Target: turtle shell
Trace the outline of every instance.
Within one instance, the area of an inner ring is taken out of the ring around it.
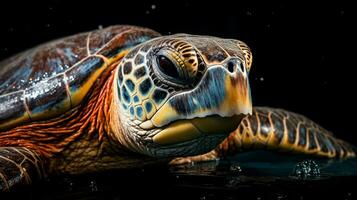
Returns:
[[[0,129],[8,128],[22,123],[52,118],[66,112],[80,103],[86,95],[95,81],[107,67],[117,62],[134,46],[159,35],[157,32],[144,28],[132,26],[112,26],[107,28],[78,34],[46,43],[21,53],[1,62],[0,65]]]

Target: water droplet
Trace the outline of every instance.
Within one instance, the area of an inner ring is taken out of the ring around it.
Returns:
[[[251,11],[247,11],[246,14],[248,16],[252,16],[252,12]]]
[[[90,187],[92,192],[94,192],[98,191],[98,188],[96,183],[93,179],[91,182],[90,180]]]
[[[237,164],[232,164],[230,167],[230,171],[235,172],[241,172],[242,171],[241,167]]]
[[[286,194],[282,194],[278,193],[276,195],[276,199],[278,200],[287,199],[287,195]]]
[[[67,191],[71,192],[72,190],[73,192],[74,184],[71,178],[64,178],[65,188],[66,186]]]
[[[315,161],[311,160],[306,160],[299,163],[294,167],[292,175],[298,178],[303,179],[308,179],[320,177],[320,168],[318,164]]]
[[[262,83],[264,81],[264,77],[260,77],[259,79]]]
[[[206,200],[207,199],[206,196],[202,196],[201,195],[200,200]]]
[[[352,193],[351,192],[347,192],[347,194],[345,196],[345,200],[350,200],[355,198],[352,197]]]
[[[154,10],[156,9],[156,5],[154,3],[152,6],[151,4],[151,9]]]

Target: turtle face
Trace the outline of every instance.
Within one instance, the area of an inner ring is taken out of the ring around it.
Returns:
[[[115,110],[113,115],[117,120],[111,120],[111,127],[118,140],[128,148],[137,152],[156,157],[185,156],[201,154],[213,149],[231,132],[236,129],[242,118],[252,111],[248,74],[251,65],[252,57],[249,48],[242,42],[235,40],[204,36],[197,36],[181,34],[155,38],[133,49],[119,64],[116,73],[116,79],[113,85]]]

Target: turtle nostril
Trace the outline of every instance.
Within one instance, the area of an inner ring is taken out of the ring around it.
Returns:
[[[235,64],[232,62],[228,62],[227,67],[229,72],[232,73],[235,71]]]

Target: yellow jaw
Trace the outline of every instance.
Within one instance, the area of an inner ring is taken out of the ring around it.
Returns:
[[[162,145],[166,145],[175,144],[196,139],[205,135],[216,134],[222,134],[229,133],[236,129],[244,115],[237,115],[232,117],[225,117],[213,116],[202,118],[196,118],[189,120],[182,120],[172,123],[159,133],[153,137],[153,141],[158,144]]]

